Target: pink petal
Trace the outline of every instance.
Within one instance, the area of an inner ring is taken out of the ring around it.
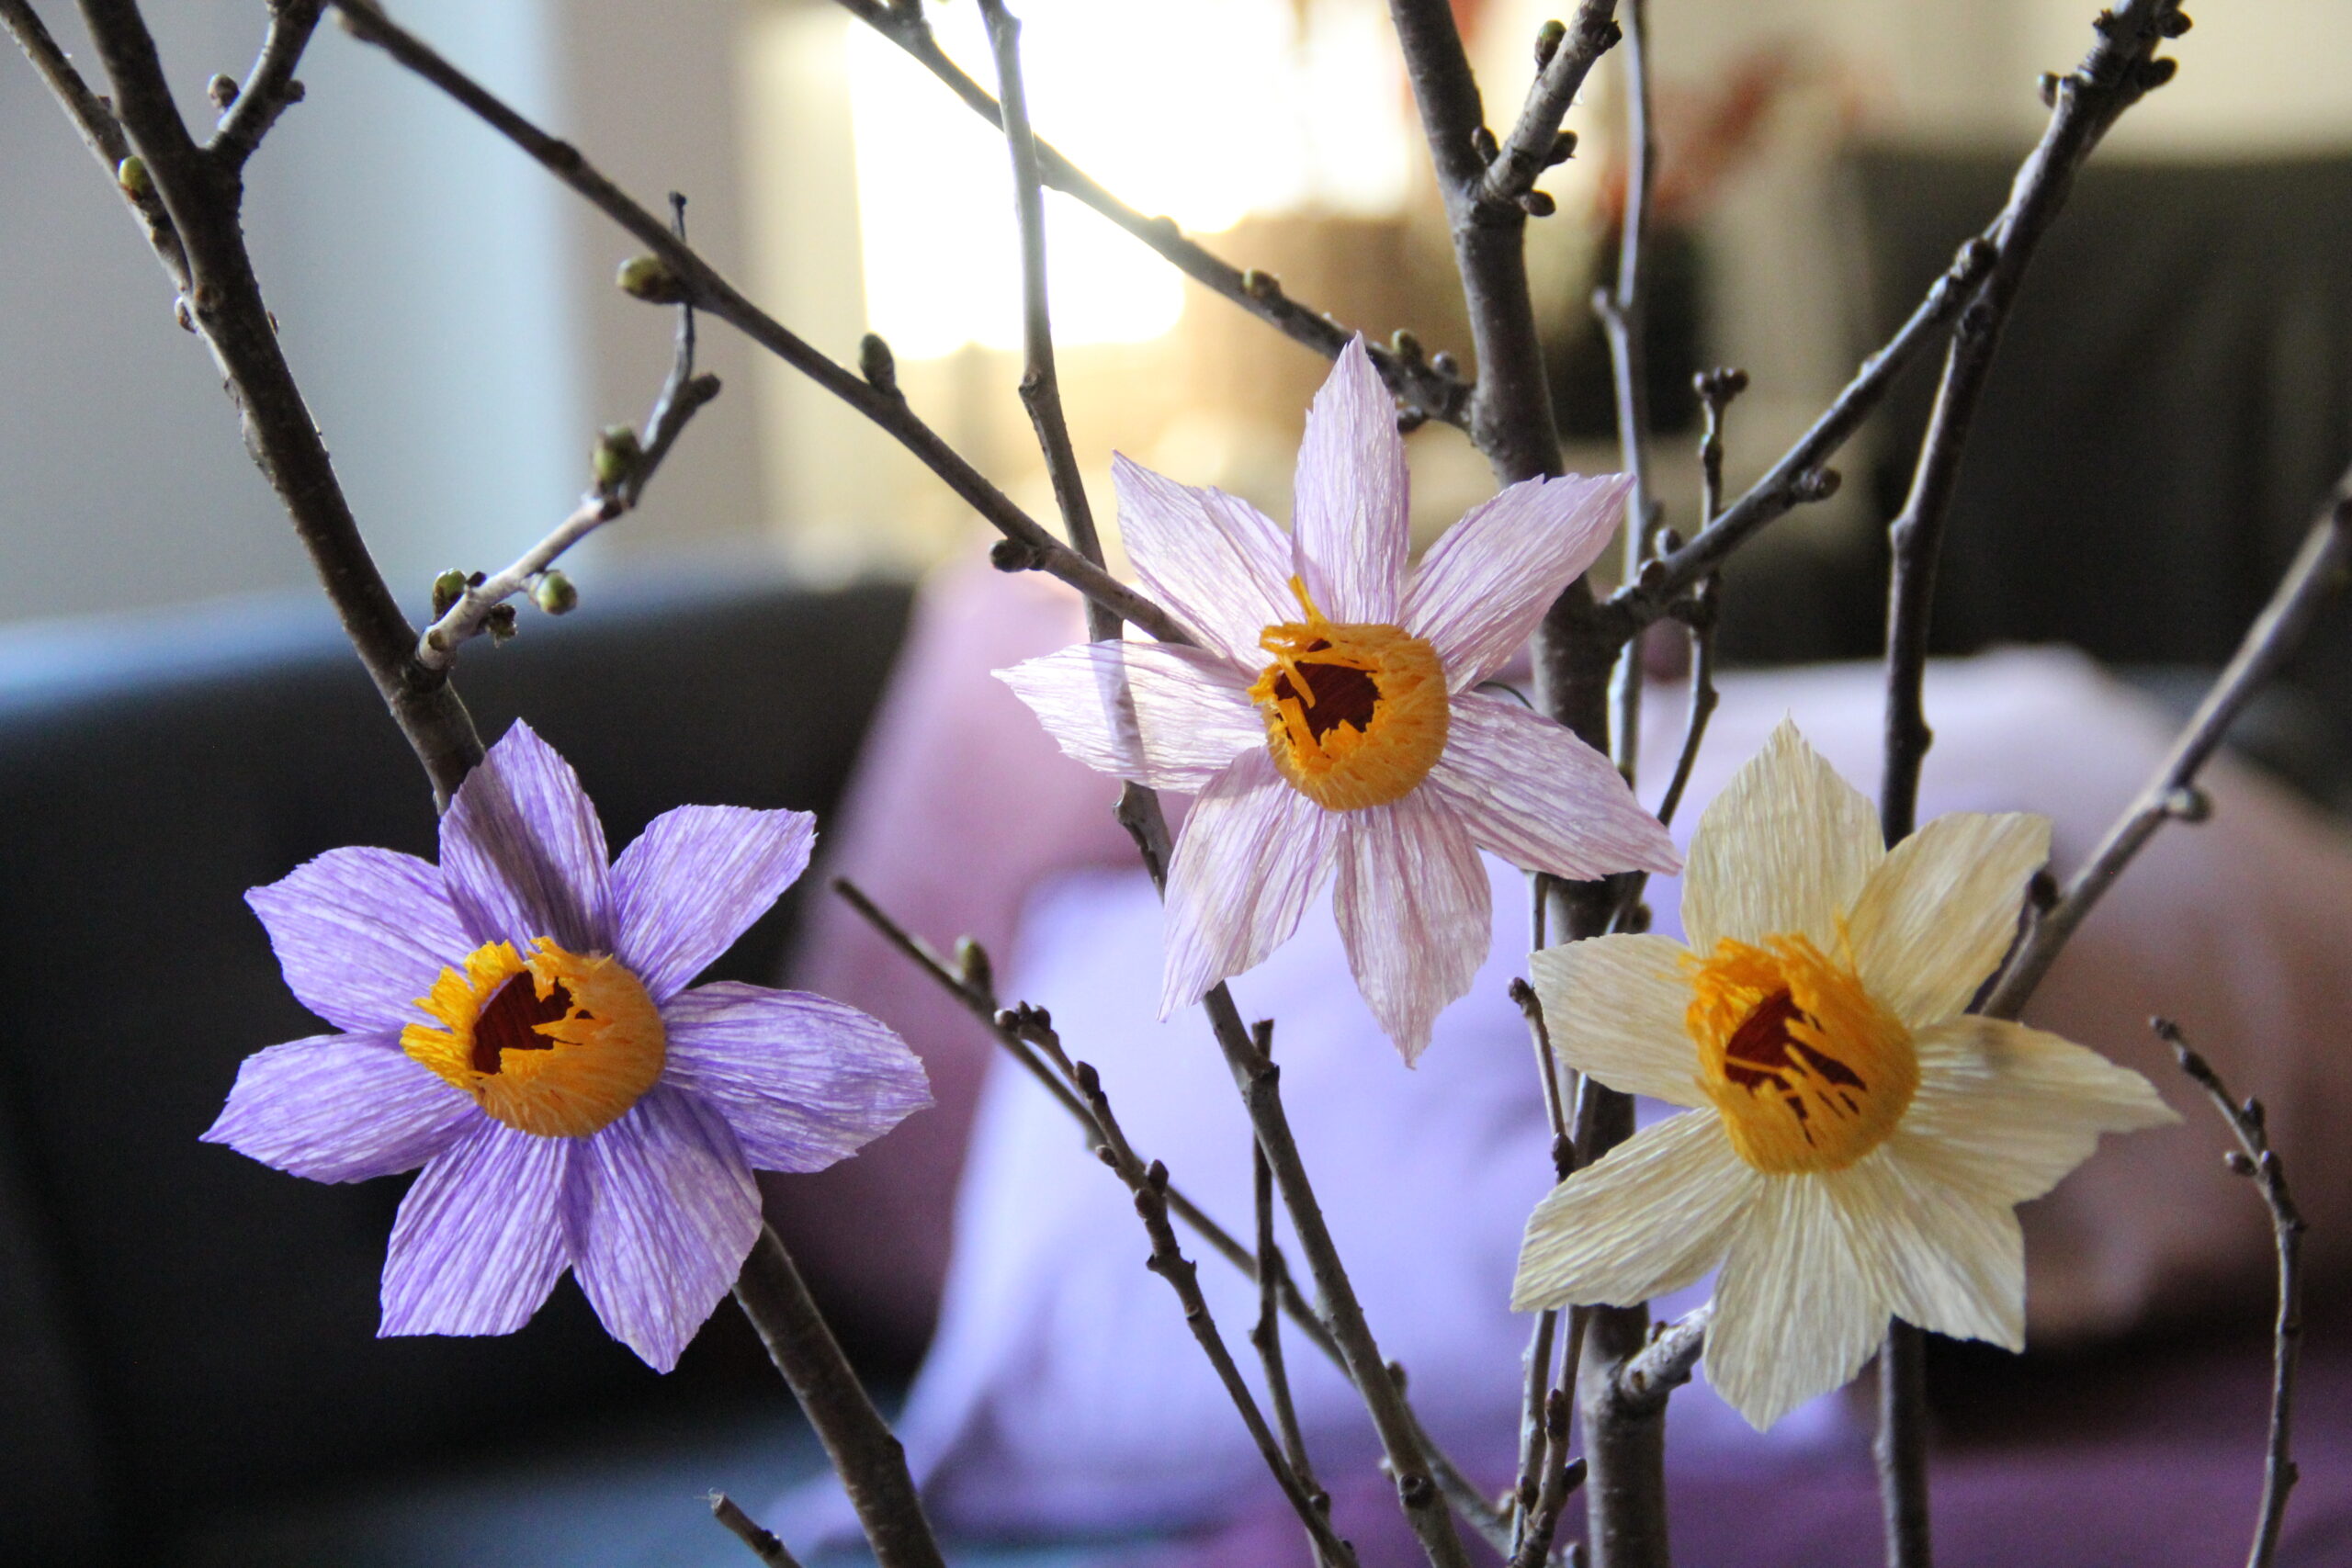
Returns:
[[[1410,1066],[1428,1043],[1434,1019],[1445,1006],[1466,993],[1487,953],[1492,938],[1491,887],[1470,834],[1453,808],[1424,788],[1392,803],[1344,814],[1334,908],[1354,976],[1369,1007]]]
[[[1394,401],[1373,367],[1359,334],[1343,350],[1309,411],[1296,473],[1293,525],[1295,570],[1306,581],[1319,608],[1333,623],[1397,623],[1408,547],[1408,481]]]
[[[1338,819],[1283,780],[1268,753],[1261,748],[1246,752],[1208,785],[1191,807],[1174,849],[1166,894],[1166,951],[1160,1017],[1198,1000],[1215,983],[1254,967],[1294,933],[1305,910],[1329,877],[1338,846]]]
[[[656,1004],[664,1003],[724,953],[807,868],[815,835],[812,813],[725,807],[681,807],[661,815],[631,843],[613,868],[616,956],[639,977]]]
[[[1258,645],[1266,626],[1298,620],[1302,610],[1288,583],[1294,570],[1290,543],[1276,525],[1247,502],[1212,488],[1187,487],[1114,454],[1112,468],[1118,501],[1121,538],[1131,564],[1147,591],[1218,655],[1253,670],[1270,662]]]
[[[426,862],[385,849],[353,847],[330,850],[272,885],[249,890],[245,899],[266,928],[288,985],[306,1008],[344,1030],[360,1032],[393,1031],[424,1016],[413,1003],[428,991],[443,966],[458,965],[476,944],[462,927],[437,870]]]
[[[666,1371],[731,1286],[762,1226],[758,1188],[724,1119],[690,1095],[659,1085],[619,1120],[578,1145],[564,1194],[563,1221],[578,1280],[606,1329],[656,1370]]]
[[[1159,789],[1198,794],[1244,750],[1266,746],[1265,722],[1246,692],[1251,677],[1203,650],[1148,643],[1077,644],[996,673],[1029,705],[1068,755],[1094,770]]]
[[[558,1203],[573,1140],[534,1136],[484,1117],[425,1168],[401,1201],[390,1243],[381,1286],[382,1319],[379,1336],[424,1334],[483,1335],[513,1332],[526,1324],[550,1292],[567,1260]]]
[[[1451,691],[1466,691],[1499,669],[1527,642],[1547,607],[1600,555],[1619,525],[1631,479],[1623,475],[1571,476],[1516,483],[1468,513],[1429,548],[1412,576],[1405,594],[1403,626],[1432,643],[1447,673]]]
[[[724,1116],[752,1168],[794,1172],[820,1170],[854,1153],[933,1101],[923,1066],[895,1032],[868,1014],[822,997],[724,981],[684,992],[662,1008],[668,1047],[662,1082],[696,1099]]]
[[[505,941],[523,950],[543,936],[575,953],[609,953],[614,946],[605,841],[594,810],[571,767],[525,723],[517,720],[461,785],[440,823],[440,867],[450,896],[476,943]]]
[[[1681,863],[1665,829],[1639,803],[1611,763],[1565,728],[1510,701],[1465,693],[1453,698],[1446,750],[1423,788],[1439,790],[1461,816],[1474,842],[1521,867],[1582,881],[1637,869],[1671,875]]]
[[[463,1124],[481,1118],[473,1100],[403,1054],[392,1037],[345,1034],[313,1037],[267,1048],[244,1059],[226,1106],[201,1141],[225,1145],[273,1168],[321,1182],[350,1182],[414,1169],[443,1151],[458,1136]]]

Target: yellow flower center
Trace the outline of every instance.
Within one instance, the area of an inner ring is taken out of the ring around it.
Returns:
[[[659,1012],[637,977],[610,955],[576,955],[541,937],[526,959],[506,942],[485,944],[468,956],[464,974],[446,968],[419,1005],[444,1025],[409,1024],[401,1033],[404,1053],[477,1100],[487,1114],[520,1131],[544,1136],[586,1136],[621,1117],[658,1079],[665,1063],[666,1036]]]
[[[1450,713],[1444,673],[1432,644],[1387,624],[1331,624],[1313,603],[1301,579],[1291,583],[1306,613],[1306,620],[1266,626],[1260,645],[1275,659],[1249,692],[1264,715],[1270,750],[1278,768],[1291,784],[1327,810],[1346,811],[1390,803],[1408,794],[1421,783],[1445,750]]]
[[[1703,1087],[1721,1115],[1736,1152],[1758,1170],[1778,1174],[1838,1170],[1851,1165],[1883,1142],[1899,1122],[1918,1086],[1918,1061],[1907,1029],[1864,989],[1848,954],[1833,960],[1803,935],[1781,935],[1760,948],[1723,938],[1711,954],[1686,959],[1695,973],[1686,1024],[1699,1048]]]

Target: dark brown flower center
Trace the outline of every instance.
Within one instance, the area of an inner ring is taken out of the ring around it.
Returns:
[[[1864,1080],[1841,1061],[1793,1037],[1789,1025],[1797,1021],[1817,1032],[1819,1023],[1798,1009],[1789,991],[1782,989],[1764,998],[1737,1027],[1724,1048],[1724,1077],[1743,1089],[1752,1089],[1769,1082],[1788,1088],[1784,1073],[1796,1065],[1822,1082],[1857,1089],[1865,1088]],[[1791,1091],[1788,1100],[1801,1121],[1806,1116],[1801,1096]]]
[[[1380,700],[1379,684],[1369,671],[1345,665],[1318,662],[1302,656],[1294,664],[1298,676],[1308,689],[1300,692],[1287,671],[1275,677],[1272,689],[1277,700],[1295,698],[1301,702],[1307,728],[1317,741],[1343,724],[1366,731]],[[1331,647],[1328,640],[1317,638],[1304,652],[1310,653]]]
[[[570,992],[560,984],[553,985],[546,999],[539,998],[533,977],[528,972],[513,976],[485,1003],[475,1023],[470,1064],[478,1073],[500,1073],[503,1050],[550,1050],[557,1042],[537,1032],[535,1026],[564,1020],[572,1006]]]

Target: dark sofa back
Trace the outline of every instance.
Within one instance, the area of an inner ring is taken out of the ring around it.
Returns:
[[[602,1335],[571,1285],[529,1329],[506,1340],[375,1340],[377,1276],[401,1180],[332,1188],[292,1179],[198,1140],[250,1050],[321,1030],[288,996],[242,892],[338,843],[373,843],[431,855],[434,815],[420,773],[322,606],[256,606],[0,642],[0,1562],[104,1562],[198,1511],[438,1451],[478,1449],[550,1420],[653,1396],[653,1376]],[[687,801],[831,809],[904,627],[904,589],[799,592],[771,581],[682,584],[596,599],[565,624],[533,616],[514,646],[469,650],[458,682],[487,739],[522,714],[577,766],[617,851],[660,811]],[[774,976],[790,900],[723,962],[727,974]]]

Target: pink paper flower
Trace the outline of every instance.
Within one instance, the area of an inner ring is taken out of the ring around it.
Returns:
[[[1078,645],[1000,672],[1071,756],[1097,770],[1157,788],[1196,794],[1170,866],[1162,1016],[1261,962],[1293,933],[1307,906],[1336,875],[1337,916],[1356,980],[1371,1010],[1409,1063],[1428,1043],[1436,1013],[1467,989],[1492,940],[1489,885],[1477,851],[1572,880],[1679,866],[1668,838],[1607,761],[1565,728],[1510,700],[1474,690],[1517,653],[1555,596],[1600,553],[1622,510],[1627,481],[1617,476],[1523,481],[1472,511],[1408,568],[1406,465],[1392,403],[1358,338],[1344,350],[1310,412],[1297,470],[1293,536],[1237,497],[1179,484],[1119,457],[1114,462],[1122,535],[1136,576],[1197,640],[1194,648],[1144,642]]]
[[[688,987],[805,869],[815,833],[809,813],[686,806],[661,816],[609,867],[601,825],[569,765],[518,722],[466,780],[441,822],[439,866],[379,848],[334,849],[250,895],[296,997],[342,1032],[277,1045],[246,1058],[223,1111],[203,1138],[309,1179],[342,1183],[424,1168],[399,1208],[383,1274],[381,1334],[499,1334],[521,1328],[570,1267],[605,1327],[656,1369],[666,1371],[732,1283],[762,1225],[754,1169],[810,1172],[845,1157],[931,1101],[922,1064],[878,1020],[824,998],[729,982]]]

